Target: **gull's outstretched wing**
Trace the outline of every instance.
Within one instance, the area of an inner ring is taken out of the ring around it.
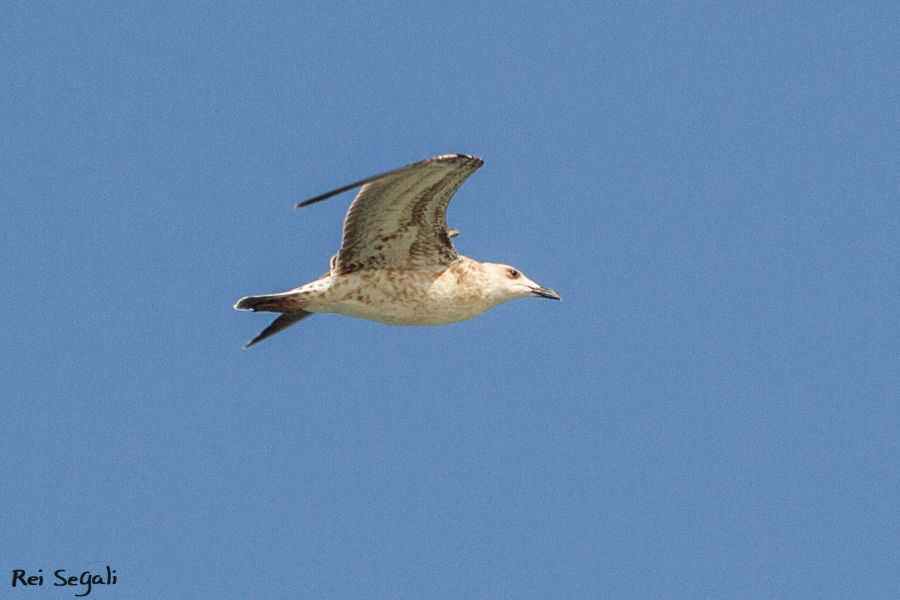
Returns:
[[[361,186],[345,217],[342,243],[332,274],[342,274],[365,269],[428,269],[448,265],[458,257],[450,238],[459,232],[447,229],[446,212],[452,196],[467,178],[484,163],[479,157],[459,154],[438,156],[357,182],[298,204],[297,209]]]

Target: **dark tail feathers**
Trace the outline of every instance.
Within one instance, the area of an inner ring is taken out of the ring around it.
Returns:
[[[277,312],[283,313],[266,328],[244,346],[245,349],[289,327],[313,314],[302,309],[302,304],[298,302],[298,296],[286,293],[280,294],[243,297],[233,307],[238,310]]]
[[[273,295],[250,296],[239,299],[233,307],[237,310],[244,310],[274,312],[288,312],[299,308],[296,304],[295,300],[289,296],[278,294]]]

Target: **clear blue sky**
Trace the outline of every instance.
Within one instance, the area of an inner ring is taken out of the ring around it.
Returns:
[[[6,2],[0,10],[0,516],[0,597],[69,598],[74,588],[10,589],[11,570],[117,571],[117,586],[94,587],[90,598],[454,598],[898,598],[900,585],[900,3],[774,2],[491,3],[464,2],[82,3]],[[231,310],[238,297],[290,288],[322,275],[340,242],[341,221],[352,194],[296,212],[293,203],[363,177],[448,151],[476,154],[487,161],[455,197],[448,216],[462,254],[513,264],[564,299],[516,301],[469,322],[440,328],[397,328],[331,315],[318,315],[248,351],[240,349],[270,318]]]

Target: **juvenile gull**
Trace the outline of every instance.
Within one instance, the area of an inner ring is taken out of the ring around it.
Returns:
[[[238,310],[264,311],[282,313],[274,322],[243,347],[251,346],[315,313],[335,313],[393,325],[422,326],[442,325],[470,319],[503,302],[528,297],[561,298],[557,292],[540,286],[509,265],[480,262],[458,254],[451,239],[460,233],[447,227],[446,212],[452,196],[467,178],[484,163],[479,157],[448,153],[359,181],[297,204],[298,209],[361,186],[344,219],[342,244],[339,251],[331,260],[329,272],[319,279],[294,289],[280,293],[242,298],[233,307]]]

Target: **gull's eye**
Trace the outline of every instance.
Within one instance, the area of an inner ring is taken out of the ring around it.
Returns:
[[[520,277],[520,273],[515,269],[509,269],[508,274],[511,279],[517,279]]]

